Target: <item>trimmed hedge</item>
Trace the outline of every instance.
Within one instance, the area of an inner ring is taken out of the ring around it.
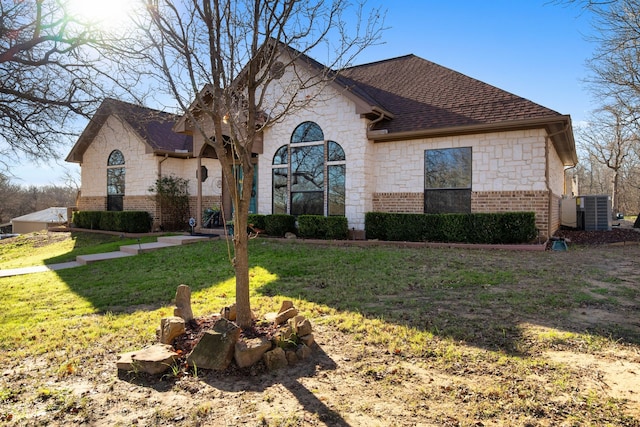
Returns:
[[[76,227],[80,228],[100,230],[136,233],[146,233],[151,231],[152,223],[152,217],[148,212],[144,211],[78,211],[73,214],[73,222]]]
[[[287,232],[291,232],[295,233],[296,231],[295,223],[296,219],[293,215],[281,214],[274,214],[272,215],[266,215],[264,219],[265,231],[267,235],[280,237],[284,236]]]
[[[342,216],[331,216],[327,217],[319,215],[299,215],[297,219],[298,223],[298,232],[300,236],[304,238],[344,240],[348,238],[348,222],[346,217]]]
[[[366,238],[393,241],[428,241],[458,243],[485,243],[495,244],[526,243],[537,237],[537,230],[535,226],[535,213],[528,212],[484,213],[462,214],[410,214],[369,212],[365,216],[365,226]]]

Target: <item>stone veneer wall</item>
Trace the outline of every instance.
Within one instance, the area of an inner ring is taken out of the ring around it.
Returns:
[[[535,212],[536,218],[536,226],[541,237],[546,237],[549,226],[549,200],[547,191],[492,191],[488,192],[472,192],[471,205],[471,212],[478,213],[511,212],[515,211],[524,212]],[[424,193],[399,192],[401,193],[373,193],[373,212],[424,213]],[[551,232],[557,230],[559,223],[559,209],[560,197],[553,195],[552,207]]]

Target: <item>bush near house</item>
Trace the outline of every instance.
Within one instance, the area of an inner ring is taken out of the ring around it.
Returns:
[[[73,222],[75,227],[87,229],[113,231],[135,233],[145,233],[151,231],[152,221],[151,215],[145,211],[79,211],[73,213]]]
[[[298,225],[298,234],[303,238],[326,239],[334,239],[343,240],[348,238],[348,222],[346,217],[342,216],[331,216],[327,217],[319,215],[301,215],[297,217]]]
[[[266,215],[264,219],[265,225],[265,231],[267,235],[274,236],[284,236],[287,232],[291,232],[296,233],[296,228],[295,223],[296,219],[293,215],[281,214],[275,214],[271,215]]]
[[[457,243],[496,244],[521,243],[529,242],[536,237],[535,216],[533,212],[477,213],[467,214],[411,214],[370,212],[365,215],[365,230],[367,239],[375,239],[393,241],[427,241]]]

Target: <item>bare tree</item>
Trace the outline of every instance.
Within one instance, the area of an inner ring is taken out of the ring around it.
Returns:
[[[6,170],[23,156],[40,161],[59,157],[58,150],[79,133],[78,118],[89,117],[105,95],[106,88],[127,87],[115,63],[106,61],[98,49],[108,44],[110,40],[94,26],[80,21],[69,14],[67,0],[0,0],[0,167]]]
[[[620,211],[620,179],[623,168],[632,156],[635,148],[639,143],[638,137],[634,127],[625,121],[628,117],[625,112],[621,111],[615,107],[606,107],[594,113],[588,127],[581,129],[579,136],[580,146],[587,154],[590,160],[594,160],[609,169],[611,173],[611,182],[612,206],[614,213]]]
[[[248,237],[245,233],[252,187],[244,184],[253,182],[254,168],[252,157],[255,141],[265,129],[305,106],[322,93],[322,89],[363,49],[379,40],[383,17],[378,10],[372,10],[363,21],[364,4],[350,10],[346,0],[323,1],[283,0],[153,0],[148,4],[149,20],[139,22],[149,44],[143,48],[135,47],[133,57],[147,61],[157,78],[177,101],[195,135],[200,135],[212,146],[219,160],[232,197],[235,233],[233,240],[234,254],[232,261],[236,277],[237,323],[244,328],[252,324],[249,294]],[[327,67],[308,58],[312,52],[328,52]],[[285,71],[294,77],[286,88],[278,80]],[[354,23],[351,29],[345,22],[347,13]]]
[[[574,1],[570,0],[565,3],[576,3],[593,13],[594,18],[593,22],[594,32],[590,38],[592,42],[596,43],[595,55],[589,60],[588,65],[593,74],[589,81],[592,90],[598,99],[602,99],[607,105],[615,105],[620,112],[626,115],[626,120],[640,127],[640,0],[592,0]]]

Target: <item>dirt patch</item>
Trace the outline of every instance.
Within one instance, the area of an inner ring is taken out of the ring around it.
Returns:
[[[561,351],[550,351],[545,353],[545,357],[554,362],[569,366],[579,372],[580,386],[585,389],[598,390],[602,393],[609,395],[616,399],[627,400],[637,416],[640,416],[640,354],[625,352],[607,356],[599,356],[588,354],[577,354],[573,352]]]

